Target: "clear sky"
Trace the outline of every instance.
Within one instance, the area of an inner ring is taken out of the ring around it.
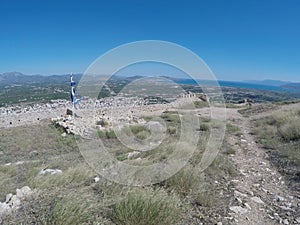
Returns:
[[[273,79],[300,81],[300,0],[294,0],[183,0],[179,1],[173,0],[81,0],[65,1],[61,0],[0,0],[0,73],[11,71],[17,71],[27,74],[59,74],[73,72],[82,72],[98,57],[110,49],[129,42],[149,39],[162,40],[174,42],[190,49],[200,56],[210,67],[218,79],[225,80]]]

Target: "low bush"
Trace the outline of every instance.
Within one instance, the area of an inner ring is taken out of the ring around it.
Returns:
[[[98,135],[99,138],[110,139],[116,139],[117,137],[114,131],[113,130],[109,130],[101,131],[103,130],[99,130],[97,131]]]

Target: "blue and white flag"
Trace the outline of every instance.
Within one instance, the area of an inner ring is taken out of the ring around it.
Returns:
[[[71,75],[70,78],[70,82],[71,86],[75,86],[76,84],[75,80],[74,82],[73,79],[73,75]]]
[[[80,103],[81,99],[81,95],[80,97],[76,92],[76,90],[74,86],[76,85],[76,82],[73,81],[73,75],[70,76],[71,93],[71,100],[74,107],[76,108],[76,105]]]

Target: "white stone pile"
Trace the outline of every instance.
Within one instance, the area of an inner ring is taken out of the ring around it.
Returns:
[[[22,204],[22,202],[26,201],[28,197],[32,195],[35,192],[28,187],[29,186],[25,186],[20,189],[17,189],[16,191],[16,195],[11,194],[7,194],[4,202],[0,202],[0,224],[2,219],[3,218],[14,210],[19,208],[18,207]]]

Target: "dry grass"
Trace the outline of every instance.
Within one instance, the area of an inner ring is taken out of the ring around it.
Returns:
[[[247,117],[261,113],[266,112],[268,112],[279,108],[278,106],[270,103],[266,104],[262,104],[249,107],[238,110],[239,113],[246,117]]]
[[[158,225],[156,224],[172,225],[179,221],[181,214],[180,204],[180,199],[173,194],[169,194],[163,190],[154,190],[146,188],[130,193],[120,202],[114,205],[111,213],[111,217],[113,222],[118,225]]]
[[[20,165],[0,166],[0,183],[1,197],[8,193],[14,193],[16,189],[26,185],[39,190],[37,195],[29,202],[25,203],[18,212],[5,219],[5,224],[104,224],[111,225],[115,224],[142,225],[160,224],[164,225],[175,224],[180,221],[184,213],[189,214],[193,207],[207,207],[213,209],[217,200],[215,187],[211,184],[213,180],[221,179],[225,173],[232,174],[230,163],[223,156],[218,158],[205,173],[208,180],[202,178],[204,174],[200,174],[197,168],[205,148],[211,127],[218,127],[218,122],[201,118],[202,128],[196,131],[200,137],[195,153],[184,169],[180,171],[175,175],[162,183],[146,187],[137,188],[127,187],[106,181],[102,178],[97,184],[93,180],[95,173],[84,163],[73,136],[62,137],[60,130],[45,123],[39,127],[32,126],[13,128],[0,132],[4,141],[0,145],[2,151],[6,154],[5,159],[1,159],[1,163],[21,161],[27,162]],[[165,119],[167,126],[167,139],[158,147],[150,151],[142,152],[138,157],[142,158],[141,163],[145,165],[163,161],[173,152],[180,132],[180,118],[176,112],[167,112],[161,117]],[[136,160],[127,160],[126,156],[130,149],[122,147],[116,139],[109,135],[105,134],[105,141],[113,150],[112,154],[121,158],[127,164]],[[38,172],[45,168],[62,169],[62,174],[40,176]],[[134,127],[132,131],[136,135],[148,131],[143,128]],[[185,212],[186,208],[182,206],[186,204],[189,210]],[[24,131],[26,135],[26,142],[23,136]],[[238,132],[235,128],[231,128],[234,132]],[[29,155],[32,151],[38,151],[33,154]]]
[[[167,180],[163,182],[164,187],[172,191],[174,191],[181,196],[184,197],[190,194],[195,191],[195,190],[201,183],[200,178],[200,174],[198,169],[189,165],[186,166],[186,167],[173,176]]]
[[[300,138],[300,110],[294,111],[285,111],[276,113],[272,115],[255,121],[255,129],[253,129],[253,133],[257,138],[258,143],[259,143],[270,152],[270,155],[273,163],[278,166],[279,170],[284,172],[297,179],[297,175],[300,168],[300,154],[299,150]]]

